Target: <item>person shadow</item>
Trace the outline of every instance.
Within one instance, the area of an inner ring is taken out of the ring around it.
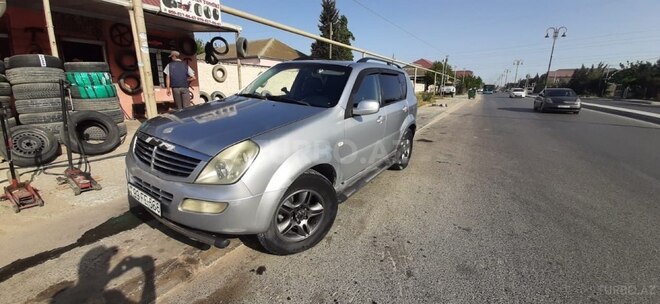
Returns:
[[[78,281],[76,285],[62,289],[53,295],[50,303],[149,303],[154,302],[156,297],[155,286],[155,272],[154,259],[150,256],[133,257],[129,256],[120,261],[114,268],[110,269],[110,261],[118,252],[118,247],[97,246],[87,252],[81,259],[78,269]],[[143,280],[142,293],[140,300],[136,302],[130,299],[121,291],[117,289],[106,290],[106,286],[114,279],[119,277],[134,268],[139,268],[142,272],[144,276]]]

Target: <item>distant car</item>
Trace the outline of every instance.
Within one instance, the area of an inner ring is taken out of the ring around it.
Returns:
[[[528,87],[526,91],[527,96],[528,95],[533,94],[534,88],[535,87]]]
[[[581,108],[581,100],[573,90],[569,88],[548,88],[539,93],[538,97],[535,98],[534,103],[534,110],[542,112],[549,111],[555,111],[570,112],[578,114]]]
[[[479,93],[483,93],[484,90],[480,88],[481,89],[477,89],[478,94]]]
[[[522,98],[526,97],[526,93],[524,89],[520,88],[514,88],[510,90],[509,95],[510,98],[515,98],[517,97]]]

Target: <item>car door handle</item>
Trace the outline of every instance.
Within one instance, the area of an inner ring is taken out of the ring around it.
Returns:
[[[376,121],[378,123],[382,123],[384,120],[385,119],[384,116],[379,116]]]
[[[402,110],[404,112],[408,112],[408,106],[404,106]]]

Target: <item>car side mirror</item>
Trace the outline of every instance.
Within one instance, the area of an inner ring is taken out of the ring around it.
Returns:
[[[353,115],[366,115],[373,114],[378,112],[380,107],[380,103],[376,100],[363,100],[358,103],[357,107],[353,109]]]

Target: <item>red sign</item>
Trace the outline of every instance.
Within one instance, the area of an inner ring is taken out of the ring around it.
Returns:
[[[220,5],[218,0],[161,0],[160,8],[162,13],[183,19],[212,25],[221,26],[221,14]]]

